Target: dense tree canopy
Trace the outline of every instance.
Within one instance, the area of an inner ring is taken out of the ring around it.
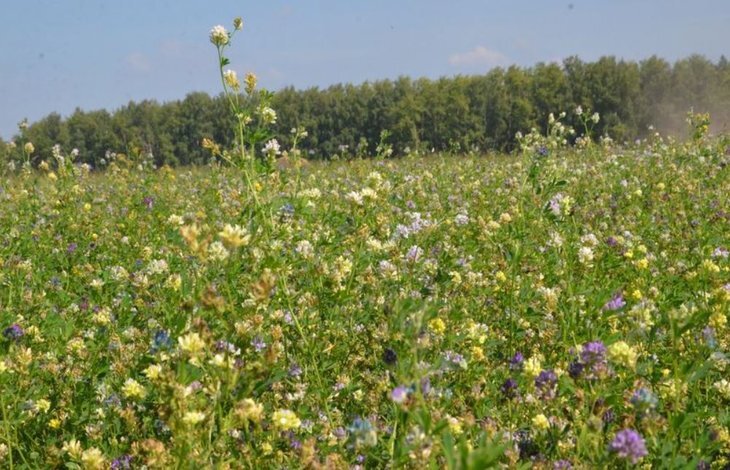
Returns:
[[[466,151],[491,149],[506,150],[513,148],[515,132],[545,127],[549,112],[570,111],[579,105],[601,114],[601,120],[593,131],[600,136],[606,134],[619,142],[645,136],[654,129],[664,133],[682,134],[686,128],[684,120],[687,111],[710,112],[717,131],[726,131],[730,120],[730,66],[724,56],[716,64],[701,56],[692,56],[672,64],[656,56],[638,63],[605,56],[595,62],[585,62],[576,57],[567,58],[562,64],[539,64],[530,68],[496,68],[483,75],[443,78],[436,80],[407,78],[299,90],[289,87],[277,92],[272,103],[278,114],[277,127],[280,141],[285,147],[289,142],[291,127],[304,126],[310,135],[300,146],[311,159],[373,154],[384,130],[389,130],[387,141],[399,155],[407,149]],[[77,110],[66,119],[54,113],[33,124],[15,139],[16,143],[32,142],[35,148],[34,163],[50,158],[53,145],[58,144],[66,151],[77,147],[80,160],[96,166],[111,152],[153,155],[157,165],[197,164],[207,160],[209,154],[199,145],[204,137],[226,146],[233,142],[232,122],[223,99],[195,91],[182,100],[161,104],[155,101],[131,102],[114,112]]]

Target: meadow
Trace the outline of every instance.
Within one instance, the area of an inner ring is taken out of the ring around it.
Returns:
[[[450,156],[435,155],[316,164],[273,171],[250,184],[238,169],[219,164],[197,169],[154,169],[119,156],[103,174],[68,164],[70,158],[7,178],[0,189],[0,390],[0,459],[4,468],[383,468],[483,468],[489,466],[551,468],[641,467],[646,468],[727,468],[730,456],[729,308],[730,296],[729,224],[730,168],[723,142],[701,135],[682,143],[655,137],[624,148],[584,141],[580,150],[536,134],[524,138],[523,151],[510,155]]]
[[[250,72],[241,83],[223,53],[244,23],[237,17],[233,33],[218,25],[210,31],[236,143],[231,149],[206,138],[200,145],[211,157],[203,167],[156,168],[151,152],[107,153],[102,168],[79,162],[79,150],[53,147],[51,158],[40,157],[24,132],[4,149],[0,194],[0,468],[285,468],[289,469],[440,468],[678,468],[721,469],[730,467],[730,198],[729,137],[709,135],[709,115],[689,114],[690,136],[682,141],[655,135],[621,145],[591,132],[602,117],[581,107],[548,118],[546,129],[516,135],[513,153],[443,154],[416,149],[396,156],[384,131],[373,158],[306,163],[296,145],[308,135],[303,128],[292,129],[287,151],[272,136],[278,115]],[[581,123],[576,132],[566,120]]]

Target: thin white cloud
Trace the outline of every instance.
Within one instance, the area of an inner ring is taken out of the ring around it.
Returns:
[[[453,66],[459,67],[462,66],[480,66],[493,67],[506,64],[508,58],[498,51],[480,45],[469,51],[461,53],[456,53],[450,56],[448,61]]]
[[[133,52],[126,57],[125,62],[133,71],[140,72],[148,72],[152,69],[151,62],[147,56],[139,52]]]

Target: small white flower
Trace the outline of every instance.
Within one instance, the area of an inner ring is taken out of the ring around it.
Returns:
[[[217,25],[212,28],[210,32],[210,41],[217,46],[223,46],[229,43],[229,35],[226,29],[222,25]]]
[[[276,139],[270,139],[265,145],[263,150],[266,155],[271,156],[275,156],[280,154],[280,145]]]

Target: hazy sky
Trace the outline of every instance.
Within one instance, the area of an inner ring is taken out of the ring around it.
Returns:
[[[294,0],[3,0],[0,12],[0,136],[7,140],[15,133],[17,122],[26,117],[33,121],[55,111],[67,117],[77,106],[85,110],[104,108],[113,110],[130,101],[152,98],[162,101],[180,99],[192,91],[220,92],[214,47],[207,41],[210,28],[219,23],[229,28],[234,16],[242,16],[245,22],[230,51],[231,67],[242,73],[254,70],[263,86],[274,90],[291,84],[299,88],[404,76],[433,78],[461,74],[483,73],[496,66],[531,65],[541,61],[558,61],[573,54],[590,61],[607,54],[627,59],[643,59],[655,54],[673,61],[697,52],[713,60],[730,53],[730,0]]]

